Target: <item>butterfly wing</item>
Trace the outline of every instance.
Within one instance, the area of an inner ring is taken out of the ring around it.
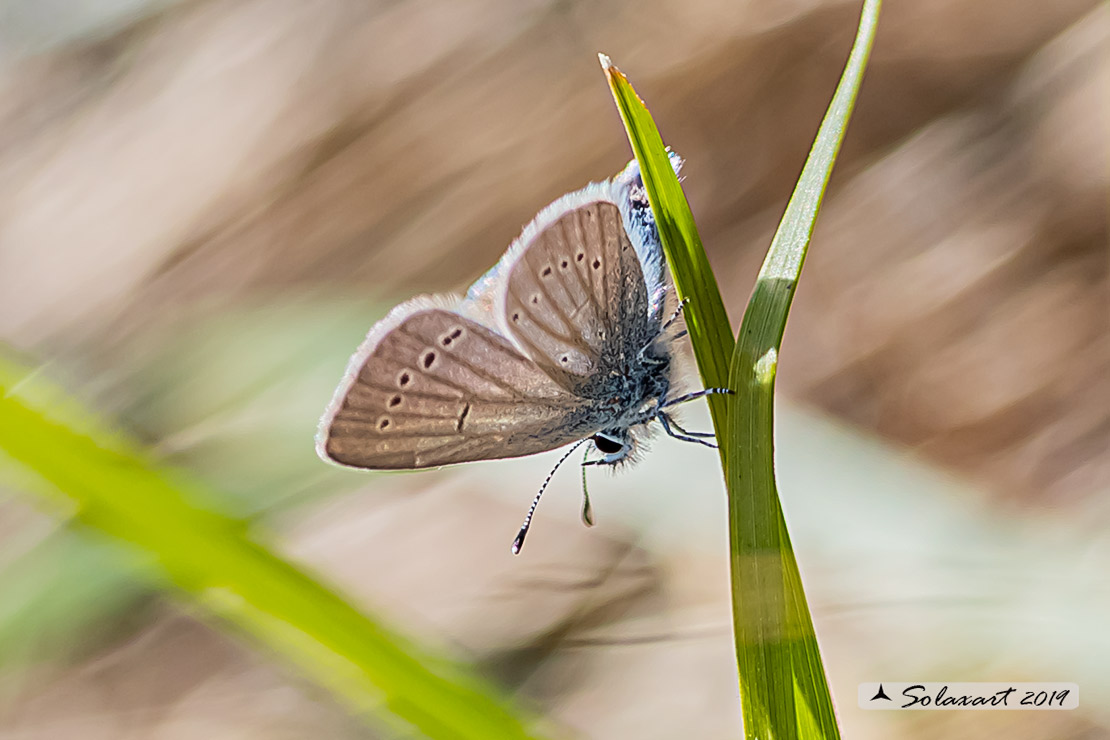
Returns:
[[[640,259],[627,231],[620,207],[610,198],[608,191],[595,186],[563,198],[541,213],[518,242],[513,261],[507,269],[500,310],[506,331],[542,370],[575,395],[595,399],[607,392],[598,379],[629,372],[639,360],[639,353],[658,333],[658,321],[649,309],[649,293]]]
[[[474,460],[521,456],[549,450],[582,438],[588,430],[586,402],[562,388],[497,332],[448,308],[450,301],[421,298],[400,305],[374,327],[352,360],[347,373],[321,423],[316,445],[320,456],[347,466],[372,469],[416,469]]]

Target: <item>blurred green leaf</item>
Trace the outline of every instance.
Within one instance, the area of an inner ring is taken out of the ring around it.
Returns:
[[[88,540],[64,529],[52,532],[0,569],[0,663],[7,670],[37,662],[73,658],[97,640],[88,633],[101,634],[118,627],[120,615],[133,608],[149,590],[140,580],[142,572],[130,566],[130,559],[111,543]],[[12,543],[5,542],[6,550]]]
[[[873,40],[880,0],[866,0],[857,37],[847,66],[768,255],[734,343],[722,302],[688,206],[653,120],[627,79],[602,55],[602,64],[638,160],[679,296],[690,299],[686,319],[705,387],[722,387],[726,366],[735,396],[709,398],[729,495],[731,568],[734,626],[745,730],[747,738],[840,738],[811,618],[778,497],[773,465],[773,395],[778,351],[794,291],[822,197],[853,106]]]
[[[456,664],[427,655],[416,646],[349,605],[342,598],[254,540],[242,521],[200,508],[192,502],[207,498],[185,475],[156,467],[122,435],[108,433],[90,414],[83,414],[56,391],[27,393],[29,370],[0,358],[0,449],[15,463],[42,481],[35,493],[48,493],[50,500],[78,524],[128,544],[163,585],[173,585],[212,612],[224,618],[331,691],[359,713],[404,733],[419,732],[430,738],[533,738],[525,723],[493,689]],[[41,405],[42,398],[54,398],[53,404]],[[63,423],[55,409],[64,407]]]
[[[308,499],[369,485],[375,476],[322,464],[305,438],[330,396],[336,371],[365,334],[366,324],[389,307],[381,301],[309,294],[297,296],[285,291],[279,304],[242,302],[212,310],[178,313],[165,323],[148,323],[133,341],[143,350],[119,353],[109,375],[98,378],[97,398],[158,444],[149,454],[189,471],[201,484],[196,490],[216,497],[193,503],[257,522]],[[155,590],[133,572],[133,557],[118,544],[81,535],[64,527],[65,515],[33,531],[19,530],[22,541],[6,538],[0,574],[0,663],[9,669],[31,662],[66,660],[94,649],[125,625],[129,628]],[[111,433],[51,384],[36,383],[34,373],[18,386],[31,404],[65,416],[65,423],[103,440]],[[30,491],[42,486],[41,479],[16,466],[0,451],[0,491]]]

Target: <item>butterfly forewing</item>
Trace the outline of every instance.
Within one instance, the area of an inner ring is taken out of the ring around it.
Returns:
[[[629,362],[650,335],[645,279],[616,204],[597,200],[572,208],[534,235],[508,273],[504,306],[505,322],[514,339],[551,378],[578,396],[594,399],[606,393],[604,384],[597,381],[614,373],[627,372]]]
[[[399,306],[396,326],[377,326],[352,362],[349,374],[322,423],[319,445],[322,455],[345,465],[375,469],[413,469],[473,460],[518,456],[549,450],[580,438],[583,433],[574,422],[585,403],[563,389],[499,334],[453,311],[437,308],[414,310]]]

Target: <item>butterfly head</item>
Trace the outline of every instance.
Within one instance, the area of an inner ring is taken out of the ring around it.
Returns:
[[[603,465],[615,465],[627,460],[633,450],[634,443],[630,436],[628,429],[610,429],[595,434],[592,438],[595,448],[604,456],[593,463]]]

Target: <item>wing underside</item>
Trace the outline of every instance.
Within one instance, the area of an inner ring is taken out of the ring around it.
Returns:
[[[586,404],[562,388],[497,333],[446,308],[418,308],[406,316],[404,304],[382,322],[396,325],[376,328],[352,362],[346,379],[321,425],[318,445],[321,455],[344,465],[373,469],[415,469],[475,460],[520,456],[550,450],[581,438]]]
[[[615,373],[626,373],[639,361],[638,353],[654,336],[649,315],[647,290],[640,264],[615,203],[597,200],[567,211],[532,238],[509,270],[503,296],[503,319],[510,335],[548,376],[576,395],[593,399],[606,392],[604,379]]]

